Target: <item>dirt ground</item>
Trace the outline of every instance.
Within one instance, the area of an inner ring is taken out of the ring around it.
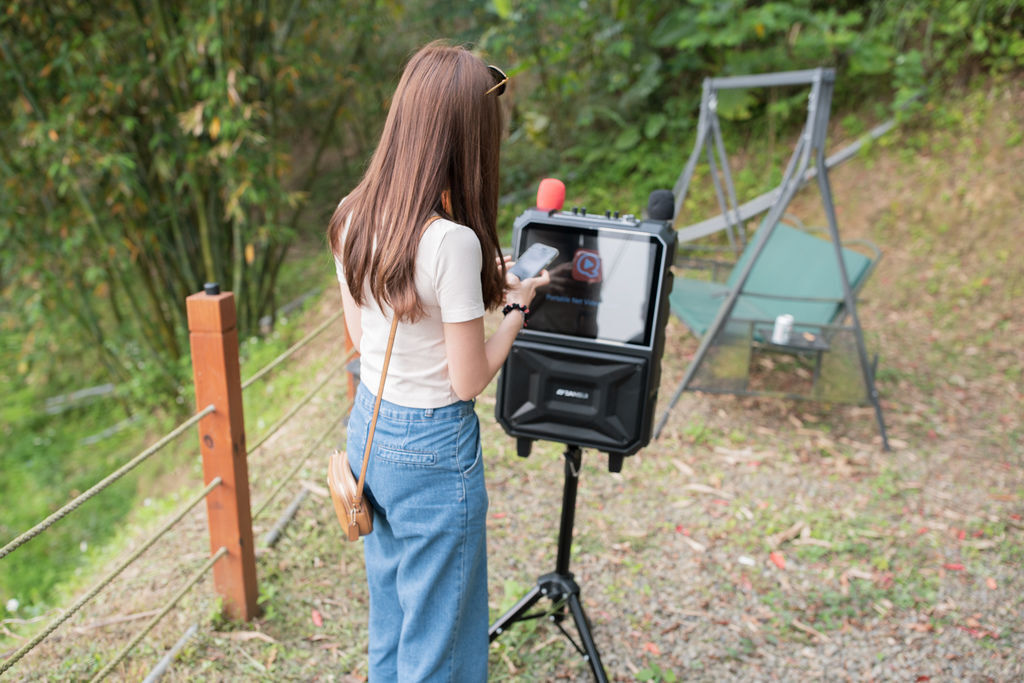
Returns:
[[[893,451],[882,451],[873,412],[865,407],[686,393],[671,413],[663,436],[626,461],[621,473],[609,473],[602,454],[584,452],[571,564],[603,663],[611,680],[902,680],[1011,681],[1024,679],[1024,421],[1022,417],[1024,277],[1016,251],[1024,202],[1023,90],[1001,86],[966,96],[958,108],[942,113],[942,128],[904,130],[831,174],[843,236],[871,239],[884,249],[884,259],[865,289],[859,311],[869,350],[879,356],[878,382]],[[343,543],[322,483],[325,454],[321,447],[255,526],[260,539],[300,488],[309,493],[276,546],[258,551],[262,617],[249,624],[223,622],[207,578],[116,668],[113,679],[142,679],[192,622],[200,627],[171,665],[165,680],[365,680],[366,593],[360,545]],[[539,443],[529,459],[516,458],[514,442],[495,424],[493,385],[478,401],[487,463],[490,594],[493,615],[502,614],[545,573],[553,571],[563,478],[560,445]],[[12,671],[15,680],[76,680],[89,677],[111,658],[201,563],[207,554],[202,507],[86,610],[62,628]],[[491,646],[492,680],[586,680],[589,667],[555,625],[544,619],[515,625]],[[340,442],[342,383],[335,383],[252,458],[253,501],[257,506],[324,429],[337,428],[328,443]],[[658,413],[684,373],[698,342],[675,318],[669,322]],[[802,192],[792,209],[811,225],[818,219],[815,193]],[[297,363],[338,352],[329,334],[300,354]],[[320,300],[310,328],[337,307],[331,292]],[[29,632],[26,625],[5,624],[17,637]]]

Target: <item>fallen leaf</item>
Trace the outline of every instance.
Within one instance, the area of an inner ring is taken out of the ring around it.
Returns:
[[[323,623],[323,618],[321,614],[317,609],[313,608],[311,612],[311,617],[313,622],[316,627],[322,627]]]
[[[784,556],[781,552],[773,551],[769,556],[772,562],[780,569],[785,569],[786,564]]]
[[[998,633],[984,629],[970,627],[962,625],[957,625],[958,628],[968,633],[976,639],[979,639],[987,637],[997,639],[1000,637]]]

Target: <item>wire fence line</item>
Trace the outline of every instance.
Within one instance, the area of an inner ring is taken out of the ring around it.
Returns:
[[[193,622],[189,627],[149,673],[143,681],[143,683],[156,683],[167,670],[177,655],[184,647],[187,642],[198,630],[199,626],[199,622]]]
[[[192,576],[175,595],[147,624],[113,659],[90,680],[99,681],[108,675],[128,654],[170,611],[192,587],[205,577],[206,573],[216,562],[228,552],[226,546],[221,546]]]
[[[341,371],[345,368],[347,363],[354,357],[356,352],[352,350],[309,392],[297,402],[295,406],[274,424],[268,430],[247,452],[250,457],[276,433],[303,407],[310,402],[323,387]]]
[[[105,576],[86,593],[50,623],[30,641],[17,650],[12,656],[0,664],[0,676],[4,673],[72,616],[83,606],[90,601],[166,533],[209,495],[215,488],[223,483],[221,477],[216,477],[199,493],[195,496],[175,515],[164,524],[155,534],[114,569]]]
[[[337,429],[339,423],[332,423],[327,428],[307,450],[300,458],[298,462],[285,476],[253,513],[252,517],[254,521],[262,514],[273,500],[302,468],[313,454],[315,453],[331,433]],[[346,403],[342,411],[343,415],[349,408],[350,404]]]
[[[204,408],[112,473],[83,493],[53,513],[43,521],[19,536],[0,549],[0,560],[25,543],[38,535],[71,512],[121,478],[182,434],[189,428],[196,424],[204,417],[216,410],[212,404]]]
[[[146,541],[81,597],[51,620],[44,629],[0,663],[1,676],[94,598],[128,567],[149,549],[222,483],[222,478],[216,477]],[[187,420],[86,491],[62,507],[38,524],[0,548],[0,560],[44,531],[127,474],[217,409],[211,404],[200,410]],[[181,599],[228,550],[222,546],[190,579],[184,586],[124,648],[91,679],[99,680],[107,676]],[[342,371],[357,353],[353,348],[322,380],[264,434],[249,451],[250,456],[275,434],[321,391],[326,385]],[[262,378],[309,343],[344,315],[340,310],[324,321],[302,339],[254,374],[241,385],[243,390]],[[253,514],[253,520],[260,515],[296,475],[337,426],[332,423],[307,450],[300,460],[275,487]]]
[[[321,333],[331,324],[343,316],[343,310],[340,310],[329,317],[316,328],[281,354],[255,373],[252,377],[242,382],[242,389],[244,390],[263,377],[296,352],[308,344]]]

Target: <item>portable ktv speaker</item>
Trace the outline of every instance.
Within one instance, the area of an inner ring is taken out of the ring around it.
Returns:
[[[528,325],[519,334],[502,369],[497,388],[496,418],[507,433],[518,438],[518,454],[528,456],[532,440],[544,440],[609,452],[609,470],[620,472],[624,456],[632,455],[650,441],[655,410],[672,282],[671,266],[677,241],[671,221],[605,214],[596,215],[575,209],[568,211],[528,209],[514,222],[513,253],[518,256],[537,241],[558,249],[558,255],[548,267],[552,283],[540,289],[531,304]]]

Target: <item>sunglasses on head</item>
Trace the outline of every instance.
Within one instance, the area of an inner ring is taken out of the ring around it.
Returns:
[[[483,94],[487,95],[496,91],[496,96],[500,96],[506,91],[506,85],[510,78],[499,68],[493,65],[489,65],[488,68],[496,83]]]

